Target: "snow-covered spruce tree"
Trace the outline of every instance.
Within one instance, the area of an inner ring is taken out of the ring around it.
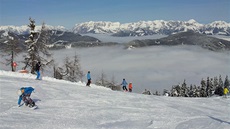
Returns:
[[[1,62],[4,64],[8,66],[9,65],[11,66],[11,70],[14,71],[16,70],[13,67],[13,62],[15,61],[15,57],[19,54],[18,53],[22,51],[22,48],[20,48],[19,41],[19,37],[13,33],[8,32],[6,38],[6,43],[5,41],[4,45],[1,46],[1,50],[2,50],[1,56],[6,57],[6,62]]]
[[[206,90],[206,84],[204,79],[202,79],[201,82],[200,97],[207,97]]]
[[[229,90],[229,86],[230,84],[229,83],[228,76],[226,76],[224,84],[224,88],[228,88]]]
[[[188,91],[188,96],[190,97],[194,97],[194,92],[193,85],[191,84]]]
[[[29,17],[30,23],[28,26],[30,29],[30,34],[29,39],[25,41],[25,45],[27,46],[27,55],[23,56],[25,57],[24,61],[25,65],[24,69],[27,69],[25,68],[30,67],[30,71],[33,75],[35,72],[35,66],[36,62],[40,61],[43,67],[44,66],[51,64],[54,61],[51,59],[47,59],[52,56],[51,55],[48,51],[48,47],[46,46],[49,38],[50,38],[49,32],[47,28],[46,30],[45,23],[42,24],[42,27],[40,32],[36,32],[35,29],[35,20],[34,20],[30,18]],[[40,55],[43,54],[43,56]]]
[[[210,87],[210,96],[213,96],[214,94],[215,89],[214,86],[213,78],[211,78],[209,83]]]
[[[219,86],[223,88],[224,86],[223,81],[221,75],[219,75]]]
[[[194,90],[193,96],[196,97],[200,97],[200,86],[198,86],[194,85],[193,91]]]
[[[222,96],[223,94],[223,82],[220,74],[219,78],[218,87],[216,87],[215,92],[216,95]]]
[[[210,82],[209,77],[207,77],[206,89],[206,93],[207,97],[210,97],[211,95]]]
[[[215,90],[218,86],[219,85],[218,82],[218,77],[214,77],[213,84],[214,92]]]
[[[54,78],[67,80],[72,82],[83,81],[83,79],[82,79],[84,75],[82,70],[81,69],[79,58],[75,53],[74,60],[70,60],[70,58],[68,57],[65,58],[64,66],[62,67],[57,67],[57,69],[54,65]]]
[[[171,91],[170,89],[171,95],[171,97],[176,97],[177,96],[177,92],[174,85],[173,87],[172,85]]]
[[[180,84],[178,85],[176,85],[172,86],[171,92],[171,96],[174,97],[180,97],[181,95],[181,88]]]
[[[181,91],[180,92],[182,97],[188,97],[188,90],[185,78],[183,84],[182,82]]]

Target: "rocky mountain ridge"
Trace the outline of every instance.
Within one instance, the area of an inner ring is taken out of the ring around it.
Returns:
[[[94,21],[86,22],[78,24],[77,24],[70,30],[67,29],[63,26],[56,26],[46,25],[46,26],[49,30],[64,31],[73,32],[79,34],[95,33],[96,34],[110,34],[114,36],[120,36],[118,37],[129,36],[143,36],[157,34],[161,34],[168,35],[177,33],[182,32],[190,31],[197,32],[202,34],[211,35],[221,35],[230,36],[230,23],[228,23],[224,21],[215,21],[211,23],[207,24],[201,24],[196,21],[192,19],[188,21],[166,21],[162,20],[146,21],[142,21],[130,23],[125,23],[123,24],[119,22],[96,21]],[[24,26],[0,26],[0,31],[11,32],[19,35],[23,34],[27,34],[29,33],[29,29],[27,25],[22,25]],[[41,29],[40,25],[36,26],[35,31]]]
[[[100,46],[102,45],[100,40],[96,38],[89,36],[82,36],[82,35],[67,31],[55,30],[49,30],[48,32],[50,36],[48,42],[47,41],[47,46],[52,49],[57,49],[73,47],[78,46],[76,47]],[[0,31],[0,46],[6,45],[4,44],[7,43],[8,37],[9,39],[9,34],[14,35],[17,37],[18,37],[19,45],[23,47],[26,40],[28,40],[29,36],[29,33],[27,33],[19,34],[8,31],[2,31],[4,30]],[[20,32],[19,30],[18,32]],[[24,47],[23,49],[25,49]]]
[[[157,34],[161,34],[168,35],[177,33],[182,32],[191,31],[200,33],[208,35],[221,35],[230,36],[230,23],[228,23],[224,21],[216,21],[209,24],[201,24],[192,19],[188,21],[166,21],[162,20],[148,21],[142,21],[138,22],[121,24],[122,23],[116,22],[103,22],[105,21],[94,22],[92,21],[79,24],[76,24],[72,31],[75,33],[85,34],[88,33],[96,33],[100,34],[103,33],[112,34],[113,36],[117,36],[121,37],[126,36],[141,36]]]
[[[209,36],[208,36],[204,34],[196,33],[192,31],[187,31],[189,32],[183,32],[171,35],[170,36],[158,39],[152,39],[138,40],[134,40],[128,43],[126,43],[126,48],[136,48],[140,47],[157,46],[161,45],[163,46],[167,46],[186,45],[190,45],[199,46],[205,49],[208,49],[212,51],[221,51],[230,50],[230,41],[225,40]]]

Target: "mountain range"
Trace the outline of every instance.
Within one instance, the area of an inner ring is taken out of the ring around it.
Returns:
[[[46,25],[47,28],[51,30],[63,31],[74,32],[72,33],[83,34],[91,33],[100,34],[111,34],[114,36],[141,36],[157,34],[161,34],[168,35],[177,33],[181,32],[192,31],[197,32],[208,35],[221,35],[230,36],[230,23],[228,23],[224,21],[215,21],[211,23],[207,24],[201,24],[196,21],[192,19],[188,21],[166,21],[162,20],[148,21],[142,21],[130,23],[126,23],[122,24],[119,22],[94,21],[93,21],[76,24],[71,30],[67,29],[63,26],[56,26]],[[26,25],[22,26],[0,26],[0,31],[3,31],[12,32],[16,34],[28,34],[29,32],[29,27]],[[41,30],[41,26],[36,26],[35,30]]]
[[[169,35],[168,37],[159,39],[139,40],[135,40],[128,43],[123,43],[128,47],[139,47],[155,45],[170,45],[168,46],[185,44],[190,45],[197,45],[202,47],[208,49],[215,51],[224,50],[230,50],[229,41],[227,41],[212,37],[206,35],[221,35],[230,36],[230,24],[223,21],[216,21],[209,24],[204,25],[199,23],[192,19],[188,21],[165,21],[161,20],[151,21],[142,21],[134,23],[129,23],[121,24],[118,22],[88,22],[77,24],[71,31],[62,26],[55,26],[46,25],[51,35],[49,42],[49,47],[55,49],[74,47],[91,47],[96,46],[115,45],[119,43],[113,42],[108,43],[102,42],[96,38],[89,36],[82,36],[81,34],[93,33],[100,34],[110,34],[114,36],[143,36],[147,35],[160,34]],[[0,26],[0,45],[4,45],[8,33],[13,33],[19,37],[21,44],[27,40],[29,36],[30,31],[28,26],[25,25],[20,27],[16,26]],[[36,26],[35,31],[41,31],[41,26]]]
[[[59,49],[73,47],[85,47],[102,46],[103,44],[101,41],[96,38],[89,36],[82,36],[82,35],[67,31],[62,29],[52,28],[48,28],[49,30],[50,37],[47,44],[50,49]],[[25,45],[23,45],[26,40],[28,40],[30,31],[27,29],[24,31],[21,30],[17,28],[15,31],[13,28],[10,28],[10,29],[3,31],[5,30],[0,30],[0,46],[4,46],[8,39],[6,38],[10,35],[8,34],[14,34],[17,38],[18,36],[19,45],[23,48],[21,49],[25,49]],[[40,30],[36,30],[34,31],[38,31]]]
[[[221,35],[230,36],[230,23],[228,23],[224,21],[215,21],[209,24],[201,24],[197,22],[193,19],[192,19],[188,21],[166,21],[162,20],[148,21],[143,21],[132,23],[128,23],[122,24],[118,22],[104,22],[102,21],[98,22],[94,22],[92,21],[79,24],[76,24],[72,31],[75,33],[85,34],[88,33],[100,33],[98,34],[104,33],[108,33],[113,35],[114,36],[120,36],[118,37],[127,36],[141,36],[157,34],[161,34],[168,35],[177,33],[181,32],[192,31],[197,32],[208,35]]]

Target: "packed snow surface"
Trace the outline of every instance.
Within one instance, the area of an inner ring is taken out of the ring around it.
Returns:
[[[103,87],[92,84],[91,87],[86,87],[84,82],[73,83],[61,80],[57,80],[49,77],[45,77],[41,80],[35,80],[35,75],[0,71],[0,129],[81,129],[230,129],[230,98],[217,97],[205,98],[176,98],[161,96],[145,95],[127,92],[113,91]],[[17,106],[17,102],[18,96],[16,92],[20,87],[31,86],[35,88],[35,93],[32,93],[31,98],[35,101],[39,108],[34,110],[24,106],[20,107]]]

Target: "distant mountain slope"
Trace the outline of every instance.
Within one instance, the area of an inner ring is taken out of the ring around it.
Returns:
[[[178,45],[197,45],[202,47],[203,48],[215,51],[228,50],[230,50],[230,41],[228,41],[220,39],[213,37],[208,36],[203,34],[195,33],[191,31],[187,32],[182,32],[177,34],[171,35],[167,37],[159,39],[154,39],[138,40],[134,40],[126,44],[127,47],[143,47],[157,45],[165,45],[169,46]]]
[[[108,33],[114,35],[112,36],[117,36],[121,37],[126,36],[140,36],[158,34],[163,34],[168,35],[177,33],[182,32],[191,31],[209,35],[221,35],[230,36],[230,23],[229,23],[222,21],[216,21],[209,24],[201,24],[192,19],[188,21],[166,21],[162,20],[148,21],[142,21],[138,22],[121,24],[122,23],[116,22],[103,22],[105,21],[94,22],[92,21],[79,24],[76,24],[73,30],[74,33],[78,33],[82,34],[89,33]]]
[[[51,36],[48,43],[49,47],[52,48],[56,49],[57,48],[64,48],[68,46],[96,46],[100,45],[100,40],[96,38],[88,36],[82,36],[82,35],[67,31],[59,30],[50,30],[49,32]],[[8,33],[13,33],[18,36],[20,40],[20,44],[22,44],[27,40],[29,36],[29,30],[28,32],[20,33],[18,35],[17,31],[5,30],[1,30],[0,33],[0,46],[4,44],[8,35]],[[20,30],[19,32],[21,32]],[[24,45],[20,45],[22,46]]]

